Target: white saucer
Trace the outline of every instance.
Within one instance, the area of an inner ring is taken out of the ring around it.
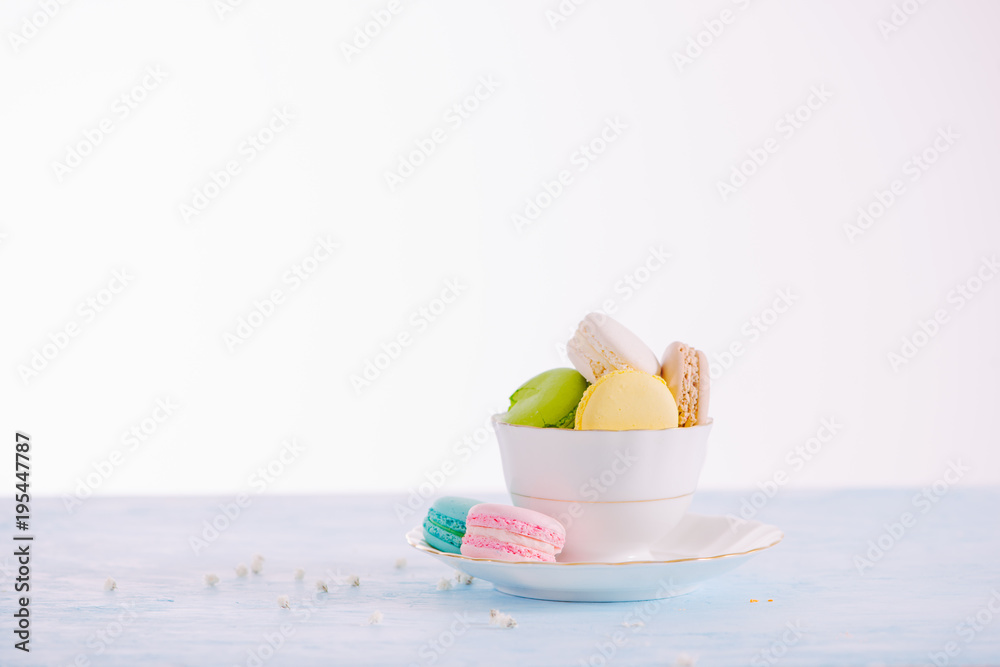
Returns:
[[[611,563],[537,563],[468,558],[461,555],[442,552],[428,545],[419,526],[407,533],[406,538],[410,545],[471,576],[491,582],[499,592],[522,597],[558,601],[601,602],[652,600],[682,595],[696,589],[702,582],[730,571],[760,552],[775,546],[784,538],[778,527],[754,521],[731,525],[727,517],[687,514],[680,523],[662,542],[670,550],[653,548],[653,552],[663,560]]]

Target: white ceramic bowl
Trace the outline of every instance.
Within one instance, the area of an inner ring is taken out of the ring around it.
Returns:
[[[585,431],[512,425],[504,422],[505,413],[493,416],[493,423],[498,439],[506,484],[514,505],[539,511],[560,520],[567,529],[566,545],[556,559],[561,562],[618,562],[654,560],[650,547],[659,542],[678,524],[690,505],[706,455],[711,422],[700,426],[658,430],[612,431]]]

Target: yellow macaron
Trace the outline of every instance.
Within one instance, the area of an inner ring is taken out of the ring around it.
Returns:
[[[674,398],[662,377],[639,371],[619,370],[603,375],[584,392],[576,411],[575,428],[579,430],[607,430],[612,431],[635,430],[654,430],[678,427],[678,409]]]

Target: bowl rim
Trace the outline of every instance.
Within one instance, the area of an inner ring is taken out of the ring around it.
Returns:
[[[660,429],[636,429],[620,431],[600,429],[593,429],[581,430],[564,428],[548,427],[540,427],[529,425],[524,425],[512,424],[501,419],[507,412],[492,414],[491,421],[495,428],[497,424],[502,424],[506,427],[517,429],[528,429],[540,431],[548,431],[562,433],[622,433],[626,434],[637,433],[660,433],[677,429],[689,430],[710,428],[714,422],[714,418],[709,418],[705,424],[700,424],[689,427],[679,427]]]

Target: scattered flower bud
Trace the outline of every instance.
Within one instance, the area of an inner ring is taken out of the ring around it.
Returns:
[[[490,624],[493,625],[506,628],[514,628],[518,625],[515,619],[511,616],[495,609],[490,609]]]

